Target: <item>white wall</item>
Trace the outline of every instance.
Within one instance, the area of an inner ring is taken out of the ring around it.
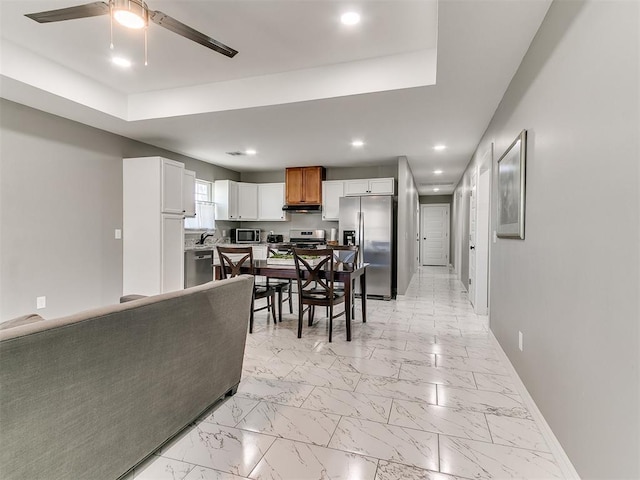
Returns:
[[[625,479],[640,478],[640,194],[640,132],[639,63],[640,2],[632,1],[555,1],[493,118],[457,191],[464,194],[470,171],[493,140],[495,144],[494,164],[523,128],[528,130],[525,240],[498,239],[491,247],[491,328],[582,478]],[[524,333],[524,351],[517,349],[518,331]]]
[[[0,100],[0,225],[0,321],[36,311],[36,296],[47,296],[47,308],[37,311],[48,319],[86,309],[117,302],[122,292],[122,242],[114,238],[114,230],[122,227],[122,157],[162,155],[183,162],[201,178],[209,180],[216,178],[239,178],[237,173],[128,139],[4,100]]]

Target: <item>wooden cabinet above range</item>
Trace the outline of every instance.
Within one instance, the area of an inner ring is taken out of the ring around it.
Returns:
[[[324,167],[319,166],[315,167],[295,167],[286,169],[286,205],[322,205],[322,182],[325,177],[325,171]]]

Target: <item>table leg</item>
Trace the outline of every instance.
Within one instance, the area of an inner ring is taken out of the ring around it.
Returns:
[[[366,269],[360,277],[360,282],[362,297],[361,295],[362,311],[362,319],[363,323],[366,323],[366,296],[367,298],[366,291]]]
[[[351,283],[351,279],[344,282],[345,307],[346,333],[347,341],[351,341],[351,308],[352,296],[351,287],[352,289]]]

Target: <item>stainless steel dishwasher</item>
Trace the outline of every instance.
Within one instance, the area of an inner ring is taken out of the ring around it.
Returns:
[[[213,280],[213,250],[202,249],[185,251],[184,272],[185,289],[191,287],[209,282]]]

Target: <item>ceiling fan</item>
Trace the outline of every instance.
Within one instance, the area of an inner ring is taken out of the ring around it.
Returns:
[[[150,20],[154,23],[175,33],[231,58],[235,56],[238,52],[224,44],[194,29],[159,11],[150,10],[144,0],[108,0],[59,9],[28,14],[26,16],[40,23],[48,23],[110,14],[111,19],[128,28],[139,29],[147,27]]]

